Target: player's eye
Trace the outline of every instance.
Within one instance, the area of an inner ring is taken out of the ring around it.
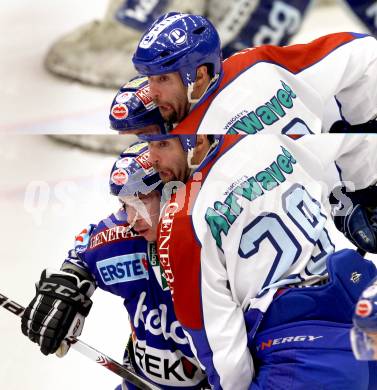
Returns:
[[[159,148],[163,148],[167,147],[168,144],[167,141],[163,140],[161,140],[158,142],[158,146]]]
[[[160,82],[164,82],[168,81],[168,77],[165,75],[160,75],[158,81]]]

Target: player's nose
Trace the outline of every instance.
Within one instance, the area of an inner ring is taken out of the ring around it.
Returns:
[[[158,87],[157,83],[150,79],[149,78],[149,82],[150,94],[154,102],[158,105],[160,96],[160,91]]]
[[[157,150],[158,149],[150,145],[149,146],[149,160],[155,170],[158,170],[159,162],[159,154]]]

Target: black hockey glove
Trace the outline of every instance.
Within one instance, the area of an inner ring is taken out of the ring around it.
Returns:
[[[356,125],[352,125],[347,122],[343,120],[339,120],[339,121],[334,122],[329,130],[330,133],[363,133],[361,134],[370,133],[375,134],[377,131],[377,120],[371,120],[365,123],[360,124]]]
[[[67,352],[70,346],[69,339],[80,335],[83,327],[85,318],[88,314],[92,305],[92,301],[88,298],[94,293],[95,285],[91,277],[85,278],[81,275],[77,273],[71,273],[46,269],[42,272],[40,280],[36,285],[36,296],[26,308],[21,321],[21,328],[23,333],[32,341],[38,344],[42,353],[46,355],[57,352],[57,356],[64,356]]]
[[[334,221],[337,228],[356,246],[366,252],[377,253],[377,186],[372,186],[365,189],[352,192],[347,192],[343,189],[341,196],[336,198],[341,200],[333,210]]]

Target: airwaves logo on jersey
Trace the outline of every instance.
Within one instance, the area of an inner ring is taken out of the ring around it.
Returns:
[[[231,189],[224,202],[218,201],[214,202],[213,208],[208,207],[205,215],[205,219],[210,228],[212,236],[216,241],[217,246],[222,250],[222,242],[221,233],[227,235],[230,227],[241,213],[243,209],[239,203],[239,198],[244,198],[251,202],[257,198],[264,195],[265,191],[270,191],[277,187],[286,180],[286,175],[292,174],[296,160],[288,150],[281,145],[282,153],[278,154],[275,159],[268,167],[245,180]]]
[[[96,262],[96,265],[102,280],[105,285],[109,285],[143,279],[148,279],[148,274],[146,266],[146,253],[137,253],[133,254],[118,256]]]
[[[255,134],[259,131],[263,130],[266,126],[270,126],[286,115],[286,110],[292,109],[294,105],[294,100],[297,96],[290,87],[283,80],[281,82],[283,88],[279,88],[269,101],[250,112],[243,111],[242,113],[238,114],[226,125],[225,130],[227,134]]]

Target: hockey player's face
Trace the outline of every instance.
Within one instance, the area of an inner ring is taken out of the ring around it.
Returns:
[[[117,132],[121,135],[128,135],[132,134],[136,135],[145,134],[159,134],[161,133],[161,129],[160,126],[156,125],[152,124],[154,125],[150,125],[137,129],[133,130],[121,131]]]
[[[163,118],[166,122],[175,123],[182,121],[189,111],[190,107],[187,96],[187,89],[184,85],[178,72],[152,76],[149,77],[150,93],[155,103],[158,107]]]
[[[150,141],[148,144],[150,153],[149,158],[154,168],[158,171],[162,181],[165,183],[172,181],[177,181],[186,182],[189,175],[189,169],[187,161],[187,154],[183,149],[179,139],[177,137],[158,141]]]
[[[157,237],[157,228],[159,220],[160,204],[160,193],[157,191],[153,191],[147,195],[140,194],[137,198],[133,198],[124,199],[125,205],[125,209],[127,213],[127,222],[133,226],[134,230],[148,241],[156,241]]]

